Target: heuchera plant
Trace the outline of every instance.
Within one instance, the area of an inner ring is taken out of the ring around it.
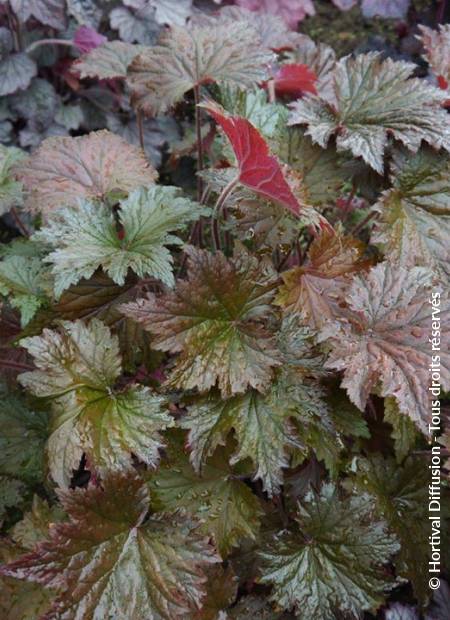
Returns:
[[[233,4],[161,0],[88,1],[68,0],[0,0],[0,209],[1,379],[0,388],[0,619],[5,620],[354,620],[450,620],[450,591],[445,581],[446,513],[443,507],[441,587],[432,598],[428,584],[429,538],[428,499],[430,439],[450,454],[450,426],[446,427],[445,391],[450,389],[449,315],[450,235],[450,26],[411,25],[416,63],[374,51],[339,57],[331,47],[296,31],[299,21],[314,13],[319,0],[241,0]],[[429,431],[431,342],[438,305],[442,426],[434,438]],[[396,19],[407,16],[408,1],[333,1],[338,8]],[[442,506],[447,498],[449,464],[442,463]]]

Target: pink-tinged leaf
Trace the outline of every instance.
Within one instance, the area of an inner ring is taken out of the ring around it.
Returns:
[[[317,94],[316,86],[317,78],[316,74],[305,64],[300,64],[294,63],[282,65],[277,71],[274,76],[275,91],[277,95],[285,95],[297,98],[302,96],[305,93]]]
[[[431,381],[430,364],[432,343],[430,337],[433,321],[441,320],[440,353],[441,372],[440,379],[443,389],[448,390],[450,386],[449,322],[450,306],[448,295],[440,290],[429,270],[422,267],[407,268],[388,262],[377,264],[368,274],[356,275],[346,294],[347,309],[342,309],[343,317],[336,322],[330,321],[322,330],[321,339],[327,338],[332,350],[326,367],[343,372],[343,386],[354,404],[363,411],[370,393],[376,393],[383,397],[394,396],[401,412],[409,416],[424,433],[428,433],[431,411],[429,386]]]
[[[73,40],[75,45],[81,53],[87,53],[94,49],[98,47],[107,41],[107,38],[99,33],[95,29],[85,26],[80,26],[76,31]]]
[[[226,134],[232,146],[238,162],[240,182],[258,194],[282,204],[295,214],[298,215],[300,211],[300,205],[283,175],[280,165],[275,156],[271,155],[267,144],[257,129],[246,119],[242,117],[228,115],[219,105],[210,101],[202,106],[210,113]]]
[[[280,16],[291,29],[296,29],[299,21],[301,21],[307,16],[311,16],[315,14],[315,10],[312,0],[236,0],[236,4],[241,7],[253,11],[258,11]]]

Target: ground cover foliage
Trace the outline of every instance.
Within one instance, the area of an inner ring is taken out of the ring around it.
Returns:
[[[448,465],[450,426],[446,397],[450,384],[449,322],[450,226],[450,29],[445,2],[391,0],[241,0],[234,2],[178,0],[0,0],[0,325],[0,617],[5,620],[354,620],[449,620],[450,592],[446,582]],[[428,502],[431,395],[429,389],[432,336],[439,340],[442,425],[435,438],[442,448],[442,572],[440,589],[433,594],[428,585]]]

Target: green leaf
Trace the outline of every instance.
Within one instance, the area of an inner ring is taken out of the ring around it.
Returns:
[[[21,206],[23,202],[22,187],[21,183],[16,181],[12,173],[12,169],[15,164],[27,158],[25,153],[19,149],[14,147],[7,147],[0,144],[0,215],[7,212],[12,207],[17,206]]]
[[[220,447],[202,468],[201,475],[196,474],[189,461],[188,455],[183,451],[182,436],[178,441],[172,440],[169,451],[169,458],[149,480],[152,502],[152,506],[161,511],[173,511],[182,508],[204,522],[199,531],[212,536],[216,546],[222,557],[226,557],[234,546],[238,546],[242,539],[255,539],[259,526],[259,519],[262,514],[260,502],[247,485],[238,478],[229,465],[229,450]]]
[[[174,284],[172,256],[166,245],[181,245],[183,241],[169,232],[184,229],[190,221],[196,220],[200,215],[207,214],[208,210],[181,196],[175,187],[153,186],[147,189],[139,189],[132,192],[126,200],[121,201],[118,216],[124,237],[118,235],[114,214],[108,206],[102,206],[89,202],[80,203],[77,208],[60,211],[49,217],[47,226],[35,234],[35,238],[48,244],[53,250],[45,260],[51,264],[55,279],[55,294],[59,297],[64,290],[81,279],[91,277],[100,266],[118,285],[123,285],[129,268],[141,277],[148,275],[159,279],[169,286]]]
[[[0,522],[6,514],[8,508],[16,507],[22,504],[27,491],[26,485],[20,480],[16,478],[5,476],[0,474]]]
[[[18,308],[21,314],[21,325],[26,326],[36,313],[40,307],[44,306],[48,300],[46,293],[49,287],[50,281],[49,275],[45,267],[42,263],[41,259],[35,257],[17,256],[12,255],[6,257],[0,264],[0,295],[9,296],[9,301],[13,307]]]
[[[428,574],[428,560],[430,525],[428,518],[428,485],[430,481],[430,474],[427,463],[420,459],[409,459],[401,467],[392,459],[386,460],[378,456],[368,460],[358,459],[358,468],[356,480],[356,486],[359,491],[371,494],[375,499],[375,508],[379,516],[385,519],[390,529],[397,537],[401,545],[396,561],[397,573],[411,581],[418,598],[424,602],[429,595]]]
[[[336,445],[336,441],[321,390],[317,385],[303,382],[301,376],[287,372],[280,375],[270,388],[267,394],[260,394],[254,390],[227,400],[212,394],[198,401],[188,409],[188,413],[180,422],[182,427],[189,429],[189,444],[192,449],[191,460],[196,470],[201,472],[208,456],[212,454],[218,445],[225,443],[227,436],[233,428],[236,435],[238,448],[231,458],[231,464],[249,457],[257,469],[253,477],[262,480],[265,490],[271,495],[278,493],[283,480],[282,469],[289,465],[289,451],[296,448],[305,450],[310,443],[319,449],[321,459],[325,456],[327,448],[325,429],[332,437],[332,444]]]
[[[344,57],[336,65],[334,72],[334,98],[326,100],[310,95],[296,102],[293,106],[289,124],[307,124],[307,134],[320,146],[325,147],[332,135],[336,135],[337,150],[350,150],[355,157],[360,157],[379,173],[383,175],[383,158],[390,134],[413,152],[419,150],[422,140],[437,148],[450,149],[450,131],[446,111],[440,105],[447,97],[445,92],[429,85],[423,80],[410,78],[417,65],[404,62],[397,62],[390,59],[381,60],[378,52]]]
[[[450,251],[449,247],[450,229],[450,158],[443,154],[437,155],[430,149],[422,149],[415,156],[399,150],[395,151],[391,167],[391,178],[392,188],[386,191],[373,208],[381,217],[377,223],[372,239],[373,243],[380,243],[386,253],[408,267],[415,264],[434,267],[439,273],[450,274]]]
[[[37,495],[34,495],[31,511],[25,513],[21,521],[15,524],[9,532],[13,540],[24,549],[31,550],[39,543],[45,540],[49,537],[49,528],[52,523],[62,521],[64,514],[58,504],[51,506]]]
[[[60,493],[61,501],[70,518],[70,522],[57,524],[50,529],[50,541],[41,544],[36,550],[3,568],[3,575],[42,584],[59,591],[49,617],[71,620],[78,618],[126,618],[130,620],[181,620],[200,607],[205,593],[206,569],[218,560],[211,546],[197,531],[194,522],[178,513],[145,518],[149,508],[149,498],[145,486],[139,478],[115,475],[104,478],[101,486]]]
[[[273,138],[277,135],[277,131],[285,121],[285,109],[281,105],[268,102],[266,92],[261,89],[244,91],[235,86],[221,86],[220,91],[219,102],[226,111],[235,116],[240,116],[245,118],[251,122],[253,126],[257,128],[262,135],[268,139]]]
[[[145,387],[135,385],[121,391],[114,386],[121,372],[121,359],[118,340],[101,321],[94,319],[87,325],[80,322],[62,322],[60,331],[44,330],[41,336],[22,339],[21,343],[34,358],[37,370],[20,375],[20,382],[36,396],[53,398],[53,417],[48,445],[50,469],[55,480],[60,484],[67,484],[72,469],[76,469],[83,452],[87,452],[93,463],[102,471],[109,469],[129,469],[132,463],[131,453],[150,465],[155,465],[159,459],[159,448],[163,445],[159,431],[172,425],[172,420],[164,409],[165,400]]]
[[[337,612],[358,618],[362,611],[375,610],[383,600],[382,592],[392,586],[383,574],[382,567],[398,549],[395,539],[387,534],[385,522],[371,520],[373,505],[366,496],[354,496],[344,499],[339,498],[337,489],[330,484],[323,486],[320,496],[311,492],[299,507],[295,525],[288,530],[282,530],[260,554],[263,562],[261,583],[272,585],[274,589],[273,598],[280,606],[286,609],[293,607],[304,617],[316,620],[331,620]]]
[[[76,71],[79,71],[81,78],[94,78],[103,79],[126,78],[128,67],[135,57],[144,50],[144,46],[127,43],[123,41],[109,41],[84,54],[75,64]]]
[[[415,425],[409,417],[400,411],[397,403],[393,397],[386,397],[384,403],[384,420],[393,427],[392,436],[394,440],[397,462],[401,463],[404,459],[411,451],[417,443],[418,433]]]
[[[10,103],[12,110],[22,117],[30,121],[37,122],[38,125],[48,127],[54,118],[58,101],[56,91],[51,83],[41,78],[34,78],[27,90],[18,92],[10,98]]]
[[[179,354],[169,382],[172,386],[190,389],[197,387],[200,392],[207,391],[217,383],[224,397],[243,392],[250,386],[264,391],[273,374],[272,368],[280,364],[279,356],[271,330],[263,324],[273,320],[273,310],[270,305],[273,298],[275,281],[273,269],[242,250],[229,262],[220,251],[213,255],[205,251],[191,247],[186,250],[189,256],[188,279],[178,281],[175,290],[160,297],[152,296],[123,306],[124,313],[140,323],[154,336],[152,347],[161,350]]]
[[[316,206],[333,204],[341,194],[342,186],[349,178],[350,174],[343,164],[345,163],[345,156],[337,155],[333,147],[323,148],[313,143],[310,137],[305,134],[300,128],[284,126],[282,131],[277,134],[274,142],[274,151],[282,161],[289,165],[300,177],[303,193],[303,200],[308,204]]]
[[[134,103],[146,113],[153,116],[163,112],[182,99],[186,92],[203,83],[216,82],[220,84],[233,85],[243,88],[254,86],[266,77],[266,66],[273,57],[261,45],[257,32],[245,21],[237,21],[231,26],[227,20],[203,18],[203,22],[184,28],[174,25],[170,29],[163,32],[156,46],[148,47],[133,61],[128,71],[128,79]]]
[[[44,474],[44,449],[48,434],[48,415],[40,411],[34,411],[28,408],[21,399],[14,395],[7,395],[2,389],[0,396],[0,474],[16,477],[29,483],[43,482]]]

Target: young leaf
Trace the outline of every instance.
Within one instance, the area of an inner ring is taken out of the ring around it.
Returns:
[[[27,209],[46,213],[63,206],[77,206],[80,199],[103,199],[113,192],[128,193],[141,186],[151,185],[155,181],[156,173],[139,149],[126,143],[123,139],[107,131],[103,130],[79,137],[58,137],[46,139],[26,163],[15,166],[16,175],[23,184],[28,193],[25,205]]]
[[[38,583],[57,590],[59,594],[47,618],[74,620],[81,617],[104,618],[117,616],[135,620],[180,620],[201,607],[205,592],[206,568],[219,560],[210,545],[197,533],[193,522],[179,514],[146,517],[149,507],[149,498],[144,483],[135,476],[114,475],[104,479],[101,486],[60,493],[61,502],[70,519],[69,523],[55,524],[50,531],[50,540],[39,545],[36,550],[1,569],[3,575]]]
[[[0,404],[0,474],[3,475],[16,477],[28,483],[42,482],[44,478],[44,449],[48,434],[48,414],[40,411],[31,410],[16,396],[6,394],[2,389]]]
[[[67,484],[72,469],[76,469],[84,450],[101,471],[109,469],[122,470],[131,468],[131,453],[153,467],[159,460],[159,448],[163,445],[159,431],[172,425],[172,420],[164,410],[164,399],[143,386],[133,386],[121,391],[113,387],[121,372],[121,359],[118,340],[101,321],[94,319],[87,326],[81,322],[62,322],[60,332],[45,329],[42,335],[23,339],[21,343],[34,358],[37,370],[20,375],[20,383],[35,395],[53,398],[53,417],[48,447],[50,469],[55,480],[62,485]]]
[[[379,173],[384,174],[383,158],[390,134],[415,153],[423,140],[436,148],[450,149],[450,128],[446,112],[441,106],[447,97],[444,92],[429,85],[422,80],[410,78],[416,65],[389,59],[381,60],[378,53],[359,54],[356,58],[348,56],[338,62],[334,71],[334,99],[331,103],[311,95],[293,103],[290,124],[307,124],[307,135],[324,148],[332,135],[336,135],[337,150],[350,150],[355,157],[360,157]]]
[[[135,45],[121,41],[108,41],[84,54],[74,65],[74,69],[79,72],[81,78],[97,78],[101,80],[105,79],[126,78],[128,68],[135,57],[143,51],[144,47],[139,45]]]
[[[109,207],[88,202],[80,202],[78,207],[55,212],[48,217],[48,225],[36,233],[35,237],[47,243],[53,250],[45,260],[52,264],[55,278],[55,293],[58,298],[63,291],[83,278],[90,278],[100,266],[118,285],[123,285],[129,268],[141,277],[149,275],[159,279],[169,286],[173,286],[174,280],[172,271],[173,259],[166,245],[179,245],[183,242],[170,232],[184,229],[189,222],[198,219],[199,215],[207,214],[208,210],[185,198],[179,196],[178,188],[159,186],[153,186],[148,189],[137,189],[130,194],[127,199],[120,202],[118,217],[123,232],[119,237],[114,216]]]
[[[342,299],[344,290],[348,282],[348,275],[363,268],[365,264],[361,259],[364,252],[364,244],[356,239],[323,231],[312,243],[308,252],[308,263],[301,267],[297,267],[282,273],[283,282],[275,302],[284,308],[286,312],[291,313],[296,312],[312,329],[319,329],[329,321],[340,315],[339,303]]]
[[[276,94],[281,96],[285,95],[297,98],[306,93],[318,94],[315,85],[317,77],[313,71],[309,69],[307,65],[290,63],[281,65],[279,69],[275,72],[274,79],[274,83]]]
[[[124,313],[140,323],[155,337],[151,345],[158,350],[179,353],[170,381],[171,385],[188,389],[197,387],[200,392],[207,391],[217,383],[223,397],[243,392],[249,387],[264,391],[272,377],[273,368],[280,365],[280,357],[271,331],[264,325],[274,314],[270,305],[274,294],[275,279],[273,271],[243,250],[229,262],[222,253],[210,254],[192,247],[187,249],[189,258],[188,279],[178,281],[175,290],[158,298],[153,295],[123,306]]]
[[[234,23],[231,29],[228,20],[212,19],[205,23],[185,28],[173,26],[162,34],[157,46],[146,48],[132,63],[128,72],[128,81],[135,104],[147,114],[154,115],[162,113],[182,99],[185,93],[200,84],[212,82],[235,85],[241,88],[255,85],[266,77],[265,66],[272,60],[272,55],[263,49],[259,42],[257,32],[246,21]]]
[[[400,411],[410,416],[423,432],[427,432],[430,414],[428,385],[430,380],[429,366],[430,360],[430,334],[433,307],[429,300],[432,291],[433,281],[430,273],[426,268],[416,267],[409,270],[386,262],[376,266],[365,276],[356,275],[346,294],[348,307],[347,318],[325,326],[322,332],[322,339],[328,338],[332,349],[327,368],[344,371],[342,386],[346,388],[350,399],[363,411],[369,395],[379,385],[381,396],[394,396],[398,403]],[[450,388],[450,356],[448,352],[448,333],[446,325],[449,314],[447,297],[438,290],[435,294],[440,301],[439,312],[435,310],[434,314],[442,319],[441,350],[441,379],[444,390]]]
[[[238,164],[238,179],[241,183],[262,196],[270,199],[283,205],[298,216],[301,209],[298,201],[284,177],[277,159],[269,153],[268,145],[258,131],[247,119],[229,115],[217,104],[211,101],[202,106],[210,113],[226,134],[232,145]]]
[[[269,495],[277,494],[283,481],[282,470],[289,465],[289,452],[295,448],[300,449],[309,443],[314,443],[315,432],[320,428],[320,440],[322,448],[326,442],[324,430],[333,435],[333,427],[329,420],[327,407],[322,399],[323,393],[317,385],[303,382],[301,376],[285,372],[273,383],[267,394],[262,395],[253,390],[225,401],[213,394],[199,400],[188,409],[188,415],[180,421],[182,427],[189,429],[189,445],[192,449],[191,460],[196,470],[203,472],[203,465],[219,444],[223,444],[232,429],[236,435],[238,448],[231,458],[231,464],[250,457],[257,469],[254,475],[255,479],[261,479],[265,489]]]
[[[324,100],[333,98],[333,72],[336,62],[336,53],[330,46],[323,43],[317,43],[305,35],[300,35],[301,39],[295,49],[287,53],[288,62],[304,64],[315,74],[316,78],[315,87],[318,93]]]
[[[372,238],[373,243],[381,243],[386,253],[391,257],[398,260],[408,268],[416,264],[434,267],[439,273],[450,274],[450,158],[442,154],[438,156],[430,149],[421,149],[415,156],[403,151],[395,151],[391,167],[391,189],[385,191],[374,207],[381,217],[377,223]]]
[[[73,39],[75,45],[81,53],[86,53],[94,49],[107,42],[107,38],[99,33],[94,29],[88,26],[83,25],[76,29]]]
[[[295,607],[296,612],[315,620],[330,620],[337,612],[358,618],[363,610],[375,609],[382,601],[382,591],[392,586],[383,574],[381,568],[399,548],[395,539],[387,534],[385,522],[371,520],[373,506],[366,496],[353,496],[345,500],[341,500],[335,487],[327,483],[319,496],[311,492],[299,506],[295,526],[278,534],[273,542],[259,553],[263,561],[262,583],[274,585],[273,599],[283,608]]]
[[[0,145],[0,216],[10,210],[10,207],[21,206],[23,202],[22,185],[15,180],[11,170],[13,166],[27,158],[26,154],[21,150],[17,148]]]
[[[195,473],[183,448],[182,442],[174,440],[169,445],[169,458],[149,480],[149,486],[152,499],[152,506],[161,511],[171,512],[181,508],[203,521],[199,531],[213,536],[216,546],[222,557],[228,556],[233,547],[238,546],[242,539],[255,539],[259,526],[259,520],[262,515],[260,502],[247,485],[238,479],[229,464],[229,449],[220,447],[204,465],[201,476]]]
[[[427,465],[420,459],[410,459],[401,467],[393,460],[385,460],[380,456],[367,461],[359,459],[356,485],[360,492],[371,494],[375,500],[375,508],[378,515],[385,519],[391,531],[395,534],[401,545],[396,559],[397,573],[411,581],[416,595],[421,601],[425,601],[429,594],[428,575],[428,559],[430,526],[427,519],[429,472]]]
[[[12,255],[5,258],[0,263],[0,294],[5,296],[9,295],[9,300],[12,306],[19,309],[21,314],[21,325],[24,326],[28,324],[39,308],[46,304],[47,300],[46,292],[49,287],[49,275],[41,261],[41,259],[36,257],[16,256]]]

